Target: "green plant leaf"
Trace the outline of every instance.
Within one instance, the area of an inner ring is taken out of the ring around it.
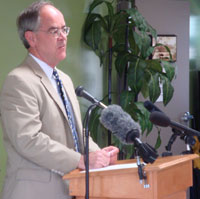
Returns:
[[[145,127],[146,132],[146,136],[148,136],[152,130],[153,129],[153,125],[150,121],[149,119],[150,115],[150,114],[146,109],[147,108],[144,108],[145,110],[144,115],[145,125],[146,129]]]
[[[147,66],[148,66],[148,70],[150,70],[155,73],[156,72],[163,74],[163,70],[159,60],[146,60]]]
[[[137,107],[137,103],[136,105],[137,102],[134,101],[136,100],[133,100],[133,101],[129,103],[127,107],[123,107],[124,110],[130,115],[131,115],[132,118],[137,122],[139,121],[142,116],[143,118],[141,110]]]
[[[164,69],[166,73],[167,78],[171,81],[172,81],[173,77],[174,79],[175,73],[175,66],[173,66],[170,62],[166,61],[161,61],[161,65],[162,64]]]
[[[134,33],[135,32],[134,28],[130,25],[129,26],[129,32],[128,41],[131,49],[133,50],[130,52],[136,55],[139,55],[140,50],[138,46],[139,45],[141,44],[138,44],[137,46],[137,40],[135,40]],[[137,35],[136,36],[137,38]]]
[[[124,52],[120,53],[118,53],[115,61],[115,66],[118,73],[121,78],[122,76],[126,66],[129,54],[130,53]]]
[[[151,27],[153,26],[149,25],[145,19],[139,12],[136,8],[129,8],[131,9],[127,9],[126,11],[130,16],[130,18],[131,16],[133,20],[135,25],[140,32],[144,32],[149,33],[155,38],[157,37],[157,34],[155,29]]]
[[[97,140],[97,136],[96,131],[97,133],[97,128],[98,128],[100,123],[99,122],[100,112],[99,114],[99,109],[98,107],[94,109],[91,115],[91,119],[92,118],[89,123],[89,128],[91,133],[91,137],[92,136],[94,140]]]
[[[128,73],[127,76],[128,84],[134,92],[134,93],[138,94],[141,90],[143,83],[144,74],[146,66],[146,64],[143,60],[137,59],[138,60],[131,61],[129,67]]]
[[[141,92],[144,98],[146,99],[149,95],[149,78],[148,74],[145,74],[143,81],[142,88],[141,87]]]
[[[159,46],[163,46],[161,47],[165,48],[165,51],[166,49],[169,54],[169,58],[170,60],[168,61],[172,61],[172,55],[170,50],[168,46],[165,45],[160,43],[156,43],[155,47]],[[165,58],[168,59],[168,57]]]
[[[134,62],[136,61],[136,57],[128,52],[126,51],[122,51],[124,52],[119,52],[117,55],[115,62],[115,66],[118,73],[121,78],[123,74],[123,73],[128,62]]]
[[[107,1],[104,3],[106,3],[108,10],[108,15],[112,17],[113,17],[114,13],[114,9],[112,5],[113,4]]]
[[[141,128],[142,134],[143,134],[146,128],[146,122],[143,115],[140,115],[138,119],[139,119],[139,123]]]
[[[152,53],[154,49],[155,48],[151,46],[151,39],[148,34],[144,33],[145,32],[140,33],[140,34],[134,31],[133,34],[134,39],[135,43],[139,49],[140,51],[140,55],[142,59],[145,59],[149,57]]]
[[[90,118],[89,124],[89,128],[90,134],[94,141],[97,142],[100,147],[104,147],[107,146],[108,133],[107,129],[104,128],[99,121],[99,118],[101,114],[101,109],[98,107],[96,107],[93,111]]]
[[[158,134],[155,146],[155,149],[158,149],[161,145],[162,141],[161,140],[160,134],[160,130],[158,130]]]
[[[141,55],[143,59],[144,59],[148,58],[151,54],[152,53],[151,50],[148,49],[152,49],[151,42],[151,38],[145,33],[141,33],[143,43],[142,41],[142,44]]]
[[[142,102],[136,102],[133,104],[137,107],[138,111],[134,111],[138,113],[138,120],[140,124],[142,131],[142,135],[146,130],[146,135],[147,137],[152,130],[153,126],[154,125],[150,122],[149,118],[150,114],[144,106],[144,103]]]
[[[98,22],[100,22],[102,27],[101,28],[107,29],[107,26],[104,18],[99,14],[94,14],[92,13],[88,15],[84,24],[84,30],[83,28],[84,32],[83,32],[85,36],[90,29],[93,24],[93,23]]]
[[[134,102],[135,96],[135,94],[133,92],[127,91],[126,90],[122,92],[120,96],[120,98],[121,106],[126,110],[129,105]]]
[[[172,86],[170,81],[168,80],[170,79],[165,78],[164,78],[163,82],[164,80],[163,87],[163,104],[166,106],[171,99],[173,95],[174,91],[174,88]]]
[[[105,16],[101,18],[104,18],[104,21],[107,21],[107,25],[106,27],[104,22],[104,24],[101,25],[103,25],[105,30],[108,32],[110,32],[110,28],[113,26],[111,25],[113,20],[111,19],[113,19],[114,11],[112,4],[112,3],[109,2],[104,0],[94,0],[90,6],[88,16],[88,18],[91,14],[92,16],[92,11],[98,6],[104,3],[106,4],[108,10],[108,14]]]
[[[159,75],[157,74],[152,74],[151,77],[151,79],[149,83],[149,96],[150,100],[154,103],[160,95],[161,93],[160,86]]]
[[[118,53],[125,51],[125,43],[117,43],[119,44],[115,44],[112,49],[113,53],[115,52]]]
[[[112,29],[112,35],[114,39],[116,44],[123,43],[125,43],[126,34],[125,36],[126,28],[126,24],[121,24],[118,26],[115,25]]]
[[[147,128],[146,132],[146,136],[148,136],[151,132],[153,128],[153,124],[150,122],[149,117],[150,116],[147,117],[146,115],[146,130]]]
[[[108,10],[108,15],[104,17],[106,19],[108,26],[108,31],[109,33],[112,32],[113,23],[115,22],[113,22],[114,16],[114,11],[111,3],[107,2],[105,2],[107,6]]]
[[[86,36],[85,34],[84,40],[88,46],[89,46],[95,51],[99,49],[99,40],[101,40],[101,27],[99,22],[97,21],[98,22],[94,22],[91,26],[89,30],[88,29]]]
[[[114,14],[112,20],[113,18],[113,22],[112,25],[113,23],[112,30],[113,28],[113,33],[116,34],[116,33],[121,31],[122,29],[124,33],[126,32],[124,32],[128,24],[127,23],[127,17],[128,17],[125,13],[124,15],[121,11],[119,12],[118,12]],[[124,34],[123,36],[125,36]]]
[[[141,51],[143,43],[141,35],[140,35],[134,31],[133,33],[133,37],[136,44],[140,51]]]
[[[103,0],[95,0],[90,4],[89,9],[89,13],[90,13],[99,5],[107,1]]]

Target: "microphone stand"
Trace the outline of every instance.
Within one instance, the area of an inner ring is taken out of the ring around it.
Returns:
[[[143,169],[145,165],[144,163],[141,163],[139,153],[138,155],[138,150],[139,149],[135,148],[135,152],[137,163],[138,168],[138,172],[140,183],[141,184],[142,184],[144,179],[144,188],[149,188],[150,186],[147,182],[147,177],[145,171]]]
[[[183,134],[184,135],[180,136],[181,139],[185,141],[186,147],[186,151],[183,151],[182,154],[191,154],[192,152],[191,148],[196,142],[195,138],[192,136],[187,135]]]
[[[143,169],[145,165],[144,163],[141,163],[140,158],[141,157],[144,162],[147,163],[152,163],[157,159],[158,155],[156,150],[148,144],[147,143],[143,143],[139,140],[136,138],[135,137],[134,142],[135,154],[137,162],[138,169],[138,173],[141,185],[144,180],[144,188],[149,188],[150,186],[147,182],[147,177],[145,171]]]
[[[173,133],[170,138],[168,142],[167,146],[165,146],[165,147],[167,151],[162,153],[162,157],[172,156],[172,152],[170,152],[171,150],[172,145],[175,141],[178,135],[179,136],[183,133],[181,131],[176,129],[172,128],[172,131]]]
[[[191,151],[190,146],[193,146],[195,143],[196,142],[194,138],[192,137],[194,136],[191,136],[180,130],[173,128],[172,129],[173,133],[168,142],[167,146],[165,147],[167,151],[162,153],[162,157],[171,156],[172,154],[171,149],[172,145],[175,141],[178,135],[179,137],[180,135],[180,139],[184,140],[187,146],[187,150],[181,153],[184,154],[191,154]]]
[[[89,123],[91,114],[94,108],[96,108],[97,104],[92,104],[94,105],[91,105],[88,109],[86,113],[86,115],[84,119],[83,126],[84,126],[83,133],[84,131],[86,141],[85,142],[84,151],[85,155],[84,155],[85,171],[86,171],[85,178],[86,188],[85,193],[86,191],[85,199],[89,199]]]

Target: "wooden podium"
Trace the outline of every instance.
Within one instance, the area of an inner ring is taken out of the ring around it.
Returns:
[[[188,187],[192,186],[192,160],[198,158],[199,156],[195,154],[190,155],[170,156],[169,157],[159,158],[152,164],[148,164],[144,167],[147,177],[147,183],[150,185],[149,188],[144,188],[144,184],[140,184],[137,168],[133,168],[90,172],[89,183],[90,199],[153,199],[186,199],[186,192]],[[69,188],[71,196],[76,196],[76,199],[85,199],[85,173],[76,170],[68,174],[63,177],[64,180],[69,180]],[[127,160],[123,161],[118,161],[118,164],[125,164],[134,162],[136,160]]]

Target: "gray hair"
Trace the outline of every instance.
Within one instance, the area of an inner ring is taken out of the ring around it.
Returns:
[[[37,31],[39,27],[40,23],[40,12],[41,8],[45,6],[46,5],[52,5],[53,7],[53,3],[49,1],[39,0],[41,1],[37,1],[32,4],[27,8],[21,12],[17,19],[17,24],[18,32],[19,36],[23,43],[26,49],[27,47],[27,50],[30,46],[28,42],[25,37],[25,32],[28,31]]]

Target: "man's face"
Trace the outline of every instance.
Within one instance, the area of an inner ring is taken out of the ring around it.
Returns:
[[[36,32],[32,33],[34,34],[34,41],[32,46],[31,44],[30,53],[31,53],[52,67],[56,66],[56,65],[66,57],[66,48],[67,40],[66,33],[65,35],[62,31],[65,27],[65,21],[63,16],[61,12],[52,6],[48,5],[46,5],[41,9],[40,14],[40,24],[39,28]],[[52,34],[56,29],[60,31],[60,35],[59,36],[55,34],[54,35]]]

